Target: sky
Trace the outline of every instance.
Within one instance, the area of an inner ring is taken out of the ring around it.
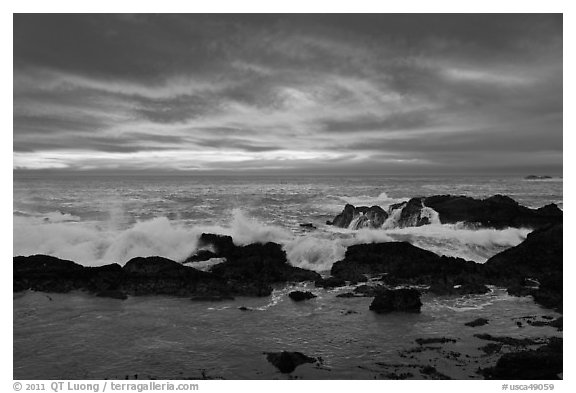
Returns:
[[[229,173],[426,174],[455,173],[562,174],[562,16],[557,14],[289,14],[231,15],[220,14],[102,15],[15,14],[13,50],[13,167],[16,172],[120,172]]]

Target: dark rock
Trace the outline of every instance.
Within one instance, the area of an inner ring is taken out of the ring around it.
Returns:
[[[508,227],[514,227],[537,228],[562,222],[562,212],[556,205],[552,204],[536,209],[532,209],[520,205],[515,201],[507,196],[497,195],[481,200],[465,196],[442,195],[425,197],[415,197],[406,202],[391,205],[388,211],[392,213],[401,209],[396,225],[402,227],[427,225],[431,223],[430,209],[436,212],[441,223],[448,223],[452,224],[462,222],[477,226],[502,229]],[[358,207],[348,204],[340,214],[333,220],[332,224],[339,227],[355,229],[366,227],[380,227],[389,215],[377,206],[370,207]]]
[[[187,258],[184,262],[184,263],[197,262],[205,261],[209,260],[213,258],[217,258],[218,256],[219,255],[209,250],[199,250],[193,255]]]
[[[415,340],[417,344],[421,345],[436,344],[454,343],[458,340],[450,338],[441,337],[439,338],[419,338]]]
[[[420,298],[420,292],[415,289],[409,288],[401,288],[403,289],[389,290],[384,290],[378,293],[369,307],[369,309],[378,313],[385,313],[397,311],[404,312],[410,312],[419,313],[422,305]]]
[[[554,338],[549,343],[535,350],[507,353],[499,359],[494,367],[483,370],[486,379],[507,380],[553,380],[560,379],[559,374],[563,373],[563,350],[562,339]]]
[[[400,217],[397,223],[398,227],[413,227],[427,225],[431,223],[431,222],[428,216],[422,214],[424,207],[423,198],[412,198],[406,203],[404,205],[401,212]]]
[[[529,176],[525,176],[524,179],[531,180],[535,180],[550,179],[553,177],[546,175],[541,176],[537,175],[527,175]]]
[[[123,300],[127,299],[128,296],[124,292],[117,290],[103,290],[105,291],[97,292],[96,296],[116,299]]]
[[[310,229],[317,229],[315,225],[311,223],[303,223],[299,225],[300,227]]]
[[[488,355],[491,355],[500,352],[504,344],[500,343],[489,343],[479,348],[481,350]]]
[[[558,332],[563,330],[563,317],[559,317],[559,318],[553,320],[543,321],[530,321],[529,319],[528,323],[532,326],[550,326],[556,328],[557,328]]]
[[[268,361],[272,364],[282,373],[290,373],[294,371],[297,367],[303,364],[310,363],[314,363],[318,360],[315,358],[309,357],[299,352],[291,352],[283,351],[281,352],[269,353],[265,353]]]
[[[223,279],[210,273],[201,271],[162,257],[150,257],[144,258],[138,257],[130,260],[124,265],[125,278],[121,288],[129,294],[136,295],[167,295],[184,297],[201,296],[231,296],[231,289]]]
[[[466,326],[475,327],[482,326],[488,324],[489,322],[487,319],[483,318],[478,318],[474,320],[465,324]]]
[[[199,241],[201,247],[210,247],[216,250],[213,257],[225,258],[227,261],[211,267],[211,273],[227,282],[234,294],[248,296],[269,296],[272,291],[272,284],[290,282],[314,281],[322,277],[317,273],[290,265],[287,260],[286,254],[280,245],[275,243],[257,244],[252,244],[244,246],[236,246],[233,242],[231,237],[211,234],[202,234]]]
[[[538,229],[529,234],[525,241],[490,258],[484,265],[485,275],[496,284],[509,285],[509,292],[518,295],[531,294],[536,302],[550,308],[562,309],[563,295],[563,225],[559,224]],[[525,288],[526,279],[533,279],[537,279],[540,284],[538,288],[531,287]]]
[[[27,257],[19,256],[13,258],[13,287],[14,291],[30,289],[37,291],[63,293],[82,288],[86,282],[87,277],[83,266],[70,261],[44,255],[35,255]]]
[[[329,289],[339,287],[346,286],[346,282],[344,279],[333,277],[330,277],[326,278],[321,278],[316,280],[315,282],[315,286],[317,287],[321,287],[325,289]]]
[[[294,301],[298,301],[297,302],[314,298],[318,297],[312,293],[308,291],[304,292],[305,291],[292,291],[294,292],[290,292],[288,296]]]
[[[417,247],[405,242],[386,242],[388,243],[361,244],[348,247],[344,259],[333,264],[331,271],[332,276],[346,280],[350,280],[361,275],[378,275],[386,273],[385,282],[392,285],[397,282],[412,284],[430,284],[439,280],[451,281],[455,284],[473,283],[480,277],[483,265],[457,258],[441,257],[434,253]]]
[[[525,338],[520,339],[509,337],[493,336],[489,334],[475,334],[474,337],[484,340],[497,342],[514,347],[522,347],[534,345],[541,344],[543,343],[541,339],[537,339]]]
[[[481,200],[465,196],[439,195],[424,198],[423,203],[438,212],[441,223],[455,223],[460,222],[475,223],[483,227],[501,228],[512,227],[536,228],[562,222],[562,212],[555,204],[539,209],[531,209],[520,205],[515,201],[507,196],[497,195]]]
[[[342,212],[334,218],[330,225],[332,225],[343,228],[349,228],[353,224],[351,229],[370,228],[377,228],[381,227],[388,217],[388,215],[381,207],[377,206],[368,207],[364,206],[360,207],[356,207],[350,204],[346,204]]]
[[[241,311],[251,311],[253,310],[244,306],[242,306],[237,308]]]

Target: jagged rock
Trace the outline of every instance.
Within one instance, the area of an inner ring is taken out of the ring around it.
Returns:
[[[389,213],[397,217],[395,225],[401,227],[420,226],[430,224],[437,213],[437,218],[441,224],[463,222],[475,226],[495,228],[500,229],[508,227],[538,228],[552,224],[558,224],[562,222],[563,212],[553,203],[537,209],[533,209],[520,205],[510,197],[497,195],[484,199],[477,199],[467,196],[438,195],[426,197],[415,197],[406,202],[394,204],[389,207]],[[366,227],[380,227],[389,215],[378,207],[356,207],[348,204],[340,214],[330,224],[341,227],[355,229]],[[395,214],[400,209],[400,215]],[[367,213],[370,209],[371,213]]]
[[[484,265],[485,273],[491,281],[501,285],[509,286],[509,293],[517,295],[532,294],[535,300],[546,307],[562,309],[563,289],[563,224],[559,224],[541,228],[530,233],[525,241],[490,258]],[[536,288],[526,286],[526,279],[535,279],[541,284]]]
[[[389,290],[384,290],[378,293],[369,307],[369,309],[378,313],[385,313],[397,311],[404,312],[410,312],[419,313],[422,305],[420,298],[420,293],[418,290],[411,288],[401,288],[403,289]]]
[[[293,352],[281,351],[283,352],[269,353],[265,353],[268,361],[272,364],[282,373],[290,373],[294,371],[297,367],[303,364],[310,363],[315,363],[318,359],[307,356],[302,353],[298,352]]]
[[[350,204],[346,204],[342,212],[334,218],[334,219],[330,224],[338,227],[355,229],[366,228],[377,228],[381,227],[388,217],[388,215],[380,206],[365,207],[367,206],[356,207]]]
[[[280,245],[272,242],[264,244],[252,244],[244,246],[236,246],[233,242],[231,237],[211,234],[202,234],[199,243],[203,247],[210,247],[215,250],[214,257],[225,258],[226,261],[212,267],[211,273],[225,280],[232,289],[235,294],[250,296],[268,296],[272,291],[271,285],[277,283],[310,281],[314,281],[322,278],[318,273],[290,265],[287,260],[285,252]]]
[[[297,301],[297,302],[310,299],[316,298],[317,296],[312,293],[308,291],[293,291],[288,294],[288,295],[293,301]]]

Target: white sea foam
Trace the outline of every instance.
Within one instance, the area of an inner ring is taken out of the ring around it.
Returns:
[[[72,260],[85,265],[99,265],[116,262],[122,264],[137,256],[162,256],[181,262],[196,251],[201,233],[214,233],[232,236],[235,244],[240,245],[255,243],[276,242],[282,244],[289,262],[293,265],[321,272],[329,270],[334,262],[343,259],[347,247],[355,244],[394,241],[408,241],[417,246],[442,254],[461,257],[483,263],[487,258],[504,249],[519,244],[531,230],[511,228],[502,230],[466,228],[462,225],[447,225],[435,224],[418,227],[350,230],[328,226],[298,235],[282,227],[265,224],[247,216],[243,211],[237,209],[232,212],[228,225],[217,226],[195,225],[160,217],[136,223],[126,228],[118,227],[118,223],[94,222],[83,222],[76,217],[61,214],[56,212],[32,217],[17,215],[13,216],[14,244],[13,255],[46,254]]]

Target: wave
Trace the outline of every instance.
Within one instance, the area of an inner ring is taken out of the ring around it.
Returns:
[[[196,225],[163,217],[137,222],[127,227],[119,227],[116,223],[102,222],[84,222],[77,217],[55,212],[43,215],[25,216],[16,213],[13,218],[13,255],[46,254],[92,266],[114,263],[123,264],[132,258],[158,255],[178,261],[183,261],[197,250],[199,237],[203,233],[213,233],[232,236],[235,245],[255,243],[277,242],[282,245],[292,265],[322,272],[329,271],[333,263],[344,258],[347,247],[356,244],[392,241],[408,241],[417,246],[441,254],[460,257],[482,263],[489,257],[506,248],[518,245],[531,230],[511,228],[502,230],[466,228],[462,225],[432,224],[418,227],[349,230],[326,225],[313,232],[295,233],[281,226],[265,224],[247,216],[241,209],[234,209],[227,225]]]
[[[356,196],[335,196],[335,198],[355,206],[371,206],[375,205],[380,206],[384,208],[392,204],[406,201],[410,198],[393,198],[389,196],[386,192],[382,192],[376,197],[364,195]],[[340,204],[340,210],[343,208]]]

